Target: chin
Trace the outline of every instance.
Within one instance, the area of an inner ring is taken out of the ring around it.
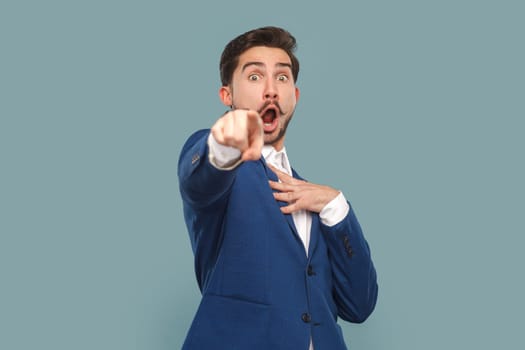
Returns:
[[[278,129],[276,130],[270,134],[265,134],[264,137],[264,144],[273,146],[278,142],[284,137],[284,134],[280,133],[280,130]]]

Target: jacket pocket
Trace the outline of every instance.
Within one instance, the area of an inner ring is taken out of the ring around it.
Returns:
[[[265,349],[265,344],[268,340],[268,336],[270,307],[264,304],[255,303],[230,297],[214,295],[204,295],[189,331],[183,347],[184,350],[192,350],[196,349],[201,350],[236,349],[243,350],[248,349],[252,350]]]

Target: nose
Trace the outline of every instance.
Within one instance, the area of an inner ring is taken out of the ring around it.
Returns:
[[[278,98],[278,94],[277,89],[275,85],[275,83],[272,79],[268,79],[265,87],[264,96],[265,100],[275,100]]]

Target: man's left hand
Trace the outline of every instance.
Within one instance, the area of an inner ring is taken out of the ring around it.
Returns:
[[[302,180],[296,179],[270,165],[271,170],[275,172],[281,182],[269,181],[270,187],[275,190],[280,191],[273,194],[276,200],[290,203],[286,206],[281,207],[282,213],[289,214],[303,209],[309,211],[318,213],[331,201],[339,194],[339,191],[327,186],[310,183]]]

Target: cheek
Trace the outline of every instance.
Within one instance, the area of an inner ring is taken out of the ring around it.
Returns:
[[[234,93],[235,100],[239,103],[240,102],[247,103],[254,102],[258,102],[260,99],[261,93],[259,88],[255,86],[245,86],[239,85],[239,88],[236,93]]]
[[[288,97],[287,98],[296,100],[296,92],[295,87],[288,85],[280,92],[284,95]]]
[[[282,102],[289,106],[294,106],[297,102],[296,96],[295,94],[295,90],[291,91],[289,91],[287,90],[284,95],[282,95],[284,98]]]

